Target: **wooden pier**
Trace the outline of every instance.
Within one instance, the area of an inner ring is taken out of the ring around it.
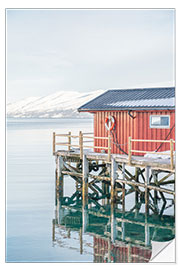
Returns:
[[[169,152],[162,153],[143,151],[136,149],[132,149],[132,142],[136,140],[129,137],[128,146],[128,154],[124,155],[111,153],[111,136],[105,137],[95,137],[91,134],[83,133],[80,130],[79,135],[73,135],[70,131],[66,134],[59,134],[53,133],[53,154],[56,159],[56,189],[63,196],[64,176],[69,175],[75,180],[76,190],[81,192],[84,205],[88,205],[88,203],[92,197],[96,198],[96,204],[102,200],[102,202],[109,201],[121,204],[123,210],[125,207],[125,197],[129,194],[134,192],[136,203],[140,201],[144,201],[146,212],[149,213],[149,210],[162,214],[166,206],[167,200],[166,195],[171,196],[172,203],[175,204],[175,171],[174,148],[175,140],[153,140],[153,142],[165,143],[169,143]],[[155,157],[137,156],[131,153],[140,153],[145,154],[151,154]],[[99,140],[104,141],[103,147],[95,144]],[[161,209],[158,208],[158,202],[161,198],[163,205]],[[159,155],[168,155],[166,159],[159,158]],[[66,142],[62,142],[57,139],[65,137]],[[152,140],[137,140],[144,142],[152,142]]]

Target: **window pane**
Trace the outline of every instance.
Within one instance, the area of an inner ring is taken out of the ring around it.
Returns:
[[[161,120],[160,116],[152,116],[151,121],[151,125],[156,125],[154,126],[159,125],[161,124]]]
[[[169,126],[169,117],[163,117],[162,115],[161,120],[161,125],[164,126]]]

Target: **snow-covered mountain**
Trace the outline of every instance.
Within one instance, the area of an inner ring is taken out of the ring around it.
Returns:
[[[104,90],[98,90],[93,92],[83,93],[75,91],[61,91],[47,96],[41,97],[31,97],[12,103],[7,104],[7,117],[20,118],[71,118],[69,117],[77,118],[82,118],[91,116],[89,113],[78,113],[77,108],[96,97],[106,91]]]

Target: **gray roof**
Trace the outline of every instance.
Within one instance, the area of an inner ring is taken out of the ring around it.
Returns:
[[[162,87],[160,88],[146,88],[130,89],[110,90],[106,91],[106,92],[78,108],[78,111],[100,111],[109,110],[131,110],[140,109],[138,110],[149,109],[175,109],[175,87]]]

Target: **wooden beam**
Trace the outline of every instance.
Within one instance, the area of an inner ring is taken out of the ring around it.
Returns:
[[[133,181],[124,180],[120,179],[119,179],[115,181],[118,181],[116,182],[124,183],[129,185],[142,187],[145,188],[147,187],[148,189],[160,191],[165,193],[175,195],[175,192],[167,189],[158,187],[153,185],[147,185],[147,186],[143,183],[137,183]]]

